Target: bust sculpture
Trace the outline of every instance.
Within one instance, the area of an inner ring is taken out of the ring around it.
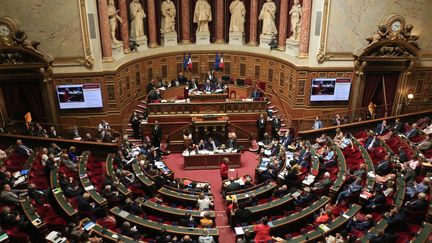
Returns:
[[[161,30],[160,28],[161,33],[171,33],[176,32],[175,25],[176,9],[174,3],[170,0],[166,0],[162,2],[161,7],[161,12],[162,16],[161,23]]]
[[[244,4],[243,1],[239,0],[235,0],[230,4],[229,8],[231,15],[230,25],[229,32],[232,33],[244,33],[244,25],[245,21],[246,9]]]
[[[198,24],[197,33],[209,33],[208,22],[212,21],[212,16],[211,7],[207,0],[198,0],[195,6],[193,22]]]
[[[294,4],[291,9],[289,13],[291,17],[291,30],[292,34],[290,38],[290,40],[297,42],[299,42],[300,36],[301,19],[302,11],[302,7],[299,1],[300,0],[294,0]]]
[[[136,40],[138,39],[142,39],[144,36],[144,23],[143,21],[146,16],[146,15],[142,6],[139,0],[134,0],[130,3],[130,7],[131,27],[131,37]]]
[[[259,20],[263,21],[262,27],[262,31],[261,35],[271,37],[275,37],[277,34],[277,29],[275,24],[276,14],[276,7],[275,3],[271,0],[267,0],[264,4],[259,15]]]
[[[118,44],[119,42],[119,40],[117,40],[115,35],[116,33],[117,25],[117,21],[121,23],[122,23],[122,20],[118,14],[119,11],[116,8],[114,2],[114,0],[109,0],[108,3],[108,13],[110,30],[111,38],[113,44]]]

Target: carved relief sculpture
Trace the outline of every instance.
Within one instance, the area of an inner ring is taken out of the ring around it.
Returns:
[[[274,37],[278,34],[277,29],[275,24],[276,14],[277,9],[275,3],[271,0],[267,0],[267,1],[263,6],[259,15],[259,20],[262,20],[263,22],[261,35],[270,37]]]
[[[376,33],[366,38],[369,42],[369,44],[367,47],[371,46],[376,43],[386,38],[386,37],[389,32],[387,29],[386,25],[382,24],[378,26],[378,29]]]
[[[139,0],[133,0],[130,4],[130,9],[131,25],[131,29],[130,33],[132,41],[133,40],[140,40],[144,38],[144,18],[146,18],[146,15],[142,6]]]
[[[112,44],[117,45],[121,42],[120,41],[116,39],[116,35],[117,23],[118,22],[122,23],[122,20],[118,14],[119,10],[116,9],[114,2],[114,0],[108,0],[108,13],[110,30],[111,36]]]
[[[239,0],[235,0],[230,4],[229,8],[231,15],[229,32],[232,33],[244,33],[244,25],[245,21],[246,9],[244,4],[243,1]]]
[[[193,22],[198,24],[197,33],[209,33],[208,22],[212,21],[212,16],[211,7],[207,0],[198,0],[195,6]]]
[[[176,8],[174,4],[171,0],[166,0],[162,2],[161,7],[161,12],[162,16],[161,23],[161,30],[160,28],[161,33],[171,33],[176,32],[175,26]]]
[[[291,30],[292,34],[290,38],[289,39],[294,42],[299,42],[300,38],[301,17],[302,13],[302,7],[299,1],[300,0],[294,0],[294,4],[291,9],[289,13],[291,17]]]

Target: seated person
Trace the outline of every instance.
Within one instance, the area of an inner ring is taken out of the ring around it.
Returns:
[[[365,210],[380,210],[382,206],[384,206],[386,203],[386,197],[383,192],[383,191],[380,190],[380,188],[375,188],[375,193],[374,191],[373,197],[369,198],[366,203],[364,207]]]
[[[218,145],[216,141],[211,137],[209,137],[207,143],[205,145],[207,150],[212,151],[213,151],[217,150],[219,146]]]
[[[199,87],[198,83],[196,79],[192,78],[193,79],[189,82],[188,86],[190,91],[195,90],[197,90]]]
[[[141,236],[141,233],[137,230],[136,226],[132,227],[129,221],[124,221],[120,232],[122,236],[123,235],[130,237],[135,240],[139,240]]]
[[[381,176],[386,175],[391,172],[392,168],[392,164],[390,160],[389,161],[389,156],[390,155],[386,154],[383,160],[379,162],[376,166],[375,171],[376,174]]]
[[[332,210],[328,209],[324,210],[324,208],[321,208],[321,212],[319,216],[315,219],[315,223],[320,224],[325,224],[329,222],[329,221],[333,219],[333,215]]]
[[[430,121],[429,120],[429,125],[428,125],[423,129],[422,130],[423,133],[427,135],[428,135],[432,134],[432,122]]]
[[[187,227],[196,227],[196,222],[194,218],[192,217],[190,212],[186,212],[184,218],[183,216],[180,220],[180,226]]]
[[[405,134],[405,135],[408,139],[412,139],[411,138],[415,137],[420,134],[419,129],[418,131],[418,127],[416,123],[413,123],[411,127]]]
[[[20,202],[18,194],[14,192],[9,184],[4,184],[3,187],[3,189],[0,194],[0,202],[10,205],[18,206]]]
[[[396,118],[394,123],[391,128],[394,130],[394,133],[399,133],[399,134],[403,133],[404,127],[404,123],[399,119],[401,118]]]
[[[375,148],[379,146],[379,138],[378,140],[377,135],[373,134],[372,136],[369,136],[365,143],[364,147],[369,151],[373,150],[373,148]]]
[[[33,150],[22,143],[22,139],[21,141],[20,139],[16,141],[15,152],[16,152],[21,155],[25,157],[26,157],[30,156],[33,152]]]
[[[409,167],[404,166],[406,167],[402,167],[402,178],[405,180],[407,188],[408,187],[412,187],[414,184],[416,178],[416,174],[414,170],[412,170],[412,168],[408,166]]]
[[[213,208],[213,201],[212,203],[208,196],[205,196],[204,193],[200,193],[198,197],[198,207],[200,211],[209,210],[212,206]]]
[[[403,166],[401,167],[405,167],[408,166],[415,171],[415,170],[419,167],[420,163],[418,159],[417,155],[414,154],[411,160],[407,161],[401,165]]]
[[[409,197],[410,198],[414,198],[415,194],[420,193],[426,193],[429,189],[430,181],[429,177],[425,177],[422,182],[418,183],[414,183],[414,185],[406,188],[406,193]]]
[[[77,164],[76,164],[71,160],[69,159],[69,155],[67,153],[63,153],[60,160],[62,164],[68,168],[68,169],[76,172],[78,171]]]
[[[261,100],[262,96],[262,92],[259,89],[257,85],[255,85],[255,86],[251,93],[251,97],[249,98],[251,98],[255,101],[257,101]]]
[[[338,147],[343,150],[344,149],[348,147],[349,145],[353,151],[354,147],[354,146],[349,133],[346,133],[344,138],[337,144]]]
[[[303,191],[300,196],[295,197],[294,204],[295,206],[299,206],[306,205],[312,202],[314,198],[314,194],[312,192],[311,194],[311,189],[309,187],[305,187],[304,186]]]
[[[398,158],[400,163],[404,163],[408,161],[408,157],[407,156],[406,151],[405,151],[403,146],[400,146],[398,150]]]
[[[42,190],[38,190],[36,189],[36,185],[32,183],[31,182],[28,186],[28,195],[30,199],[35,201],[37,205],[42,205],[48,201],[46,201],[48,198],[48,194],[46,191]]]
[[[56,156],[60,156],[62,152],[61,148],[55,143],[51,143],[50,147],[48,149],[49,153],[51,153],[55,155]]]
[[[225,186],[225,185],[224,183],[225,190],[226,192],[230,192],[240,190],[241,188],[240,184],[237,181],[236,182],[232,176],[229,181],[229,184]]]
[[[338,143],[344,138],[344,134],[341,130],[340,128],[336,128],[336,133],[334,134],[336,134],[334,138],[333,139],[334,143]]]
[[[212,220],[209,212],[205,212],[207,213],[204,213],[204,217],[201,219],[200,220],[200,224],[202,227],[206,227],[208,228],[212,227],[214,223],[213,220]]]
[[[331,186],[332,182],[330,178],[330,174],[329,172],[325,172],[322,179],[314,184],[314,185],[311,189],[314,191],[321,190],[325,190],[329,188]]]
[[[413,199],[405,203],[405,209],[409,211],[423,211],[428,209],[429,203],[428,203],[426,194],[422,192],[418,194],[417,199]]]
[[[215,86],[214,85],[210,80],[206,80],[206,81],[203,87],[202,86],[202,91],[205,92],[213,92],[215,90]]]
[[[159,89],[156,89],[156,90],[150,93],[148,97],[149,101],[152,102],[158,102],[163,99],[162,98],[162,97]]]
[[[403,210],[399,210],[399,208],[395,207],[394,208],[384,214],[384,217],[387,221],[387,231],[391,233],[402,231],[406,230],[406,219],[405,214]]]
[[[417,149],[418,149],[423,152],[428,150],[432,148],[432,133],[430,133],[422,142],[417,145]]]
[[[121,200],[121,199],[119,196],[119,192],[115,190],[112,189],[111,185],[105,185],[104,189],[101,192],[101,196],[103,196],[106,200],[107,198],[108,203],[112,205],[118,204]]]
[[[206,150],[207,148],[207,146],[204,140],[202,139],[201,139],[198,144],[197,147],[198,150]]]
[[[373,215],[367,214],[364,219],[365,220],[360,220],[355,216],[351,219],[348,221],[347,228],[348,231],[355,230],[362,231],[366,231],[372,227],[375,223],[372,216]]]
[[[222,80],[220,79],[219,79],[216,84],[215,87],[216,90],[220,90],[225,91],[226,87]]]
[[[229,149],[237,149],[237,144],[236,139],[232,138],[228,138],[226,142],[226,148]]]
[[[383,120],[381,124],[380,122],[375,129],[375,134],[380,135],[382,135],[388,131],[388,128],[386,120]]]
[[[275,190],[273,194],[274,196],[279,198],[283,197],[289,193],[287,185],[283,184],[285,185],[282,185]]]
[[[316,144],[313,146],[316,148],[320,148],[318,147],[322,146],[328,142],[327,136],[324,132],[321,136],[315,139]]]
[[[188,83],[188,80],[186,76],[184,76],[182,72],[179,72],[179,73],[176,79],[180,85],[183,85]]]
[[[73,161],[74,163],[78,162],[78,161],[80,157],[81,156],[77,156],[76,153],[76,148],[75,146],[71,146],[69,149],[68,153],[69,159]]]
[[[29,223],[25,219],[25,217],[20,215],[20,213],[16,210],[12,211],[10,207],[9,206],[5,206],[4,208],[3,206],[0,216],[0,225],[3,229],[7,230],[15,228],[19,228],[24,229]]]
[[[357,178],[354,182],[349,185],[347,189],[340,192],[337,198],[336,203],[337,204],[343,199],[349,197],[358,193],[360,193],[361,189],[362,189],[361,180],[360,178]]]
[[[135,202],[131,200],[133,199],[127,198],[125,201],[124,205],[120,208],[123,210],[131,214],[135,215],[139,215],[143,213],[143,209],[142,211],[141,207]]]

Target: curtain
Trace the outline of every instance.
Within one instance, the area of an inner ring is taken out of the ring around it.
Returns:
[[[41,93],[40,82],[24,82],[26,83],[21,83],[22,89],[22,94],[28,102],[29,108],[29,110],[31,113],[34,121],[43,122],[46,120],[45,113],[44,105]]]
[[[367,107],[371,101],[378,106],[382,106],[385,105],[385,100],[387,101],[387,105],[386,109],[382,108],[376,112],[381,116],[385,114],[384,113],[387,109],[387,112],[391,112],[395,94],[396,94],[396,90],[399,78],[399,72],[395,72],[393,73],[371,73],[366,74],[366,84],[364,90],[363,98],[362,103],[362,107]],[[383,76],[384,78],[384,87],[383,84]],[[384,88],[385,90],[385,98],[384,95]]]
[[[3,85],[2,83],[2,88],[4,100],[6,104],[6,107],[8,111],[13,111],[16,106],[17,106],[17,102],[19,97],[19,85],[18,85],[14,83],[4,83]]]
[[[381,78],[382,74],[373,74],[375,73],[369,74],[370,73],[366,74],[366,80],[363,95],[362,106],[360,107],[367,107],[368,105],[371,101],[375,103],[376,104],[374,100],[373,100],[375,97],[379,87],[381,84]]]

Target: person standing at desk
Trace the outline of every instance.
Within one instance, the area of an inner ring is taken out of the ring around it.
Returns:
[[[262,94],[260,90],[259,90],[257,85],[256,84],[253,90],[252,89],[251,97],[254,101],[258,101],[261,100],[262,96]]]
[[[223,158],[219,166],[220,169],[220,173],[222,181],[226,180],[228,179],[228,175],[229,167],[228,168],[229,159],[225,157],[226,158]]]
[[[155,89],[157,90],[152,91],[148,98],[151,102],[155,103],[159,103],[161,101],[162,97],[159,89]]]
[[[179,72],[178,77],[177,75],[177,80],[180,85],[184,85],[184,84],[188,83],[188,79],[184,76],[182,72]]]
[[[279,131],[281,127],[281,117],[282,116],[278,115],[277,116],[273,118],[272,123],[272,137],[277,140],[279,140]]]
[[[160,145],[162,138],[162,130],[157,120],[156,120],[154,124],[154,126],[152,130],[152,143],[154,147],[160,147]]]
[[[148,83],[147,88],[147,93],[149,93],[154,90],[156,89],[155,79],[154,81],[154,79],[150,79],[152,80]]]
[[[211,70],[209,70],[206,76],[206,80],[208,80],[212,82],[210,83],[215,83],[216,81],[216,79],[214,75],[214,70],[209,71]]]
[[[257,121],[257,137],[258,141],[262,141],[264,139],[264,135],[266,127],[266,119],[264,118],[264,114],[260,114],[260,116],[258,120]]]

